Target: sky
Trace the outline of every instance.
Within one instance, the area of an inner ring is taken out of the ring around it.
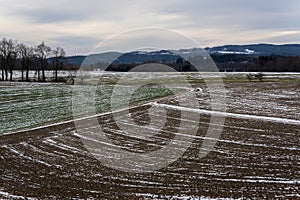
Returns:
[[[272,43],[276,44],[291,43],[300,43],[300,0],[150,0],[73,0],[51,0],[46,1],[36,0],[0,0],[0,37],[15,39],[25,44],[33,46],[43,41],[53,48],[60,46],[66,50],[68,55],[75,55],[88,54],[100,46],[107,46],[102,51],[124,51],[131,49],[152,47],[157,48],[209,47],[228,44]],[[185,38],[190,41],[186,43]]]

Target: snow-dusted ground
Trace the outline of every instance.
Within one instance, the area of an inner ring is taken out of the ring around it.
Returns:
[[[67,77],[74,76],[76,75],[76,71],[69,71],[61,70],[59,71],[58,72],[58,76],[61,77]],[[17,79],[20,80],[22,76],[22,74],[21,70],[14,70],[13,72],[13,76],[12,76],[15,81]],[[33,70],[30,70],[29,73],[29,78],[32,79],[37,79],[38,76],[37,71]],[[45,77],[47,78],[51,78],[55,77],[54,71],[51,71],[45,70]],[[24,77],[26,76],[24,71]],[[0,71],[0,75],[1,77],[1,73]]]
[[[0,191],[0,197],[10,199],[15,199],[30,200],[36,200],[39,198],[26,197],[26,198],[22,196],[14,195],[7,192]]]
[[[95,95],[96,101],[95,109],[97,113],[103,112],[109,110],[110,102],[110,98],[113,88],[112,86],[100,86],[96,88],[96,86],[73,86],[57,84],[26,83],[21,85],[13,86],[11,85],[0,87],[0,134],[12,132],[18,130],[22,130],[47,124],[51,124],[63,121],[74,119],[72,108],[72,96],[77,95],[72,92],[78,89],[82,89],[85,93],[78,93],[77,97],[91,93]],[[158,90],[149,88],[143,88],[136,93],[134,97],[135,101],[143,100],[168,95],[168,91],[162,89]],[[122,87],[122,93],[126,93],[128,87]],[[86,115],[88,111],[83,110],[81,114]],[[122,105],[123,103],[121,98],[117,104]]]
[[[159,149],[178,135],[184,138],[193,138],[190,147],[184,155],[169,166],[155,172],[143,174],[122,172],[108,167],[93,157],[82,144],[81,138],[89,140],[78,133],[73,121],[44,126],[22,132],[0,135],[0,147],[1,151],[0,160],[0,198],[22,199],[29,198],[55,198],[62,199],[71,197],[84,199],[93,198],[97,199],[108,198],[135,199],[133,198],[152,199],[232,199],[254,198],[258,199],[299,198],[300,182],[299,170],[300,150],[299,130],[300,130],[299,106],[300,84],[296,81],[290,82],[262,83],[225,83],[227,94],[227,112],[212,111],[209,103],[216,103],[210,101],[208,91],[203,83],[194,86],[204,89],[196,94],[200,105],[199,109],[185,107],[176,104],[176,98],[172,97],[147,103],[131,108],[129,114],[123,109],[118,111],[118,123],[132,128],[141,127],[145,131],[158,132],[158,134],[143,138],[140,134],[130,135],[123,131],[117,126],[110,113],[98,114],[98,120],[104,132],[110,138],[111,144],[101,142],[104,147],[113,145],[121,147],[125,150],[142,153]],[[204,139],[216,140],[216,138],[207,138],[206,133],[213,115],[225,116],[226,118],[222,133],[214,149],[203,159],[198,158],[199,150]],[[150,119],[159,122],[166,110],[169,117],[162,132],[155,126],[141,126],[148,123]],[[197,135],[185,135],[183,129],[178,127],[179,121],[186,121],[189,125],[198,127]],[[91,124],[91,118],[86,117],[81,119],[86,130],[92,133],[97,133],[97,127]],[[200,115],[200,120],[196,121],[192,118],[184,119],[180,116],[181,111],[192,114],[196,113]],[[112,152],[104,155],[112,159],[123,159]],[[150,113],[146,111],[151,107],[162,108]],[[184,99],[188,96],[183,93],[178,98]],[[213,93],[220,94],[216,89]],[[188,90],[189,94],[195,90]],[[129,122],[128,118],[134,118]]]
[[[153,106],[161,107],[165,108],[169,108],[182,111],[192,112],[204,114],[219,116],[235,118],[240,119],[259,120],[261,121],[274,122],[278,123],[296,125],[300,125],[300,120],[296,120],[284,118],[271,117],[254,115],[240,114],[226,112],[222,112],[207,110],[191,108],[178,106],[171,105],[165,104],[160,104],[154,103]]]
[[[163,72],[165,73],[161,73],[161,77],[169,78],[178,76],[178,74],[184,74],[188,76],[199,77],[205,77],[209,78],[222,76],[220,77],[245,77],[249,74],[253,74],[254,75],[258,73],[259,72],[220,72],[222,73],[214,72],[199,72],[201,73],[195,72],[167,72],[169,73]],[[61,77],[68,77],[83,76],[98,77],[104,74],[109,75],[113,76],[117,74],[122,75],[127,73],[118,72],[114,72],[92,71],[73,71],[61,70],[59,71],[58,72],[58,76]],[[296,73],[288,72],[264,72],[264,78],[295,78],[299,79],[300,77],[300,73],[294,72]],[[13,79],[21,79],[22,74],[21,71],[17,70],[13,71]],[[32,70],[30,71],[29,72],[29,77],[36,79],[37,79],[37,72],[33,70]],[[46,78],[50,78],[54,77],[54,72],[52,71],[47,71],[46,69],[45,74]],[[137,76],[134,73],[133,74],[133,76]],[[159,73],[153,73],[157,75]],[[150,76],[149,76],[149,78],[154,78]],[[1,75],[1,70],[0,72],[0,77]]]

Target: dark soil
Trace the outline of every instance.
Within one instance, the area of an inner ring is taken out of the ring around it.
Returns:
[[[109,168],[91,155],[89,153],[76,133],[76,128],[73,122],[63,124],[35,130],[0,136],[0,147],[1,151],[0,160],[0,191],[23,197],[34,197],[42,199],[65,199],[76,198],[85,199],[89,198],[102,199],[142,199],[149,198],[164,199],[185,197],[238,198],[273,199],[299,199],[300,183],[300,136],[300,125],[291,125],[264,121],[227,118],[221,136],[214,149],[203,159],[198,158],[199,151],[210,122],[210,115],[200,115],[200,121],[191,122],[198,127],[197,136],[182,157],[170,165],[158,171],[149,173],[134,173],[124,172]],[[116,123],[111,114],[98,116],[99,123],[112,143],[132,152],[147,152],[157,150],[170,141],[179,130],[178,125],[181,119],[180,112],[168,108],[166,125],[158,134],[151,137],[149,141],[128,136],[119,131]],[[299,91],[299,84],[295,83],[286,89],[286,83],[267,84],[255,83],[247,83],[243,86],[234,83],[226,85],[232,96],[231,102],[239,98],[241,90],[246,87],[252,99],[255,96],[253,86],[262,92],[282,89]],[[150,105],[141,105],[136,108],[130,110],[131,116],[138,125],[143,126],[149,123],[150,117],[147,111]],[[269,111],[259,110],[255,113],[252,109],[244,107],[244,111],[249,114],[266,114],[271,113],[276,116],[276,108]],[[300,108],[299,100],[293,99],[286,103],[288,106]],[[243,110],[238,104],[230,103],[228,111]],[[85,119],[84,123],[87,129],[96,131],[95,127],[89,125],[91,119]],[[4,195],[0,193],[0,198],[9,198]],[[276,117],[284,117],[281,112]],[[163,100],[166,104],[173,101]],[[159,119],[160,114],[158,112],[156,118]],[[264,85],[258,88],[257,84]],[[123,116],[121,111],[119,116]]]

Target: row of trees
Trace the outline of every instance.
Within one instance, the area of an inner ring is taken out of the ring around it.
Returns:
[[[53,50],[43,42],[36,46],[32,47],[19,42],[15,40],[3,38],[0,42],[0,62],[1,74],[0,81],[13,81],[13,70],[21,70],[21,81],[30,81],[29,72],[31,70],[36,70],[37,76],[37,81],[46,82],[45,70],[52,64],[51,68],[55,71],[54,75],[55,81],[58,81],[57,71],[63,67],[64,58],[66,54],[64,48],[58,47]],[[50,64],[48,60],[52,56]]]
[[[228,54],[226,55],[212,55],[212,57],[216,63],[220,71],[237,71],[260,72],[300,72],[300,56],[281,56],[277,55],[261,56],[256,57],[249,55]]]

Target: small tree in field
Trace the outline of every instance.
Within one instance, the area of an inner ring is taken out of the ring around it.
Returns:
[[[253,79],[252,74],[251,75],[250,73],[246,75],[247,79],[250,81],[252,81],[252,77]]]
[[[261,72],[258,73],[254,76],[261,82],[263,80],[264,74]]]

